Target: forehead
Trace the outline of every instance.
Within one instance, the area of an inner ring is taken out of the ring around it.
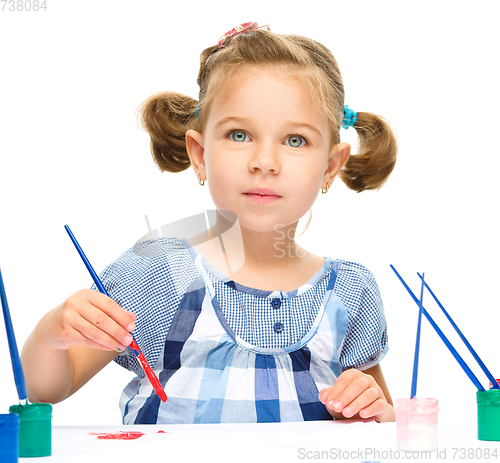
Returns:
[[[324,108],[315,91],[317,80],[317,75],[309,70],[290,66],[255,66],[245,66],[225,73],[219,72],[212,89],[212,96],[209,106],[209,115],[226,111],[246,112],[246,110],[256,110],[286,113],[300,111],[303,117],[315,119],[318,124],[321,119],[326,119]]]

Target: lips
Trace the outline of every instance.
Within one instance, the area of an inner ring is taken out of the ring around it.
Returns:
[[[246,197],[250,199],[252,202],[260,204],[265,204],[273,202],[282,197],[272,190],[264,188],[256,188],[254,189],[248,190],[243,193]]]
[[[244,194],[254,195],[267,196],[275,196],[280,197],[280,195],[272,190],[264,188],[255,188],[244,192]]]

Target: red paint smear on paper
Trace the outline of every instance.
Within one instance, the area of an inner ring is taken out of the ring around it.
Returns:
[[[165,434],[168,432],[162,431],[164,430],[159,430],[158,433],[165,433]]]
[[[113,433],[90,433],[88,434],[97,436],[97,439],[116,440],[132,440],[137,439],[143,436],[145,434],[141,432],[129,432],[121,431],[123,432]]]
[[[156,393],[164,403],[168,399],[158,379],[149,365],[136,342],[133,339],[130,346],[133,350],[137,352],[137,355],[142,366],[148,378]]]

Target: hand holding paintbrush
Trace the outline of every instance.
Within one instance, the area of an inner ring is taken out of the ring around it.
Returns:
[[[129,346],[137,356],[155,390],[162,400],[166,401],[166,395],[131,334],[134,329],[135,315],[122,308],[108,296],[99,279],[93,270],[81,249],[77,246],[80,254],[102,294],[88,289],[78,291],[57,307],[45,315],[39,322],[25,343],[22,354],[28,389],[28,393],[38,401],[57,403],[69,397],[116,357],[117,353]],[[77,240],[70,234],[75,245]]]
[[[27,389],[31,400],[42,402],[58,403],[69,397],[116,357],[117,353],[132,341],[129,330],[134,328],[135,315],[123,309],[109,298],[95,291],[84,289],[72,295],[58,306],[43,316],[25,342],[22,352],[23,365],[26,378]]]
[[[156,393],[164,403],[168,399],[157,377],[149,365],[135,340],[131,334],[131,339],[127,336],[126,341],[139,359],[140,363],[143,368],[146,375]],[[65,228],[90,274],[100,292],[109,297],[109,295],[101,281],[86,256],[70,229],[66,224]]]
[[[56,349],[66,350],[73,346],[81,345],[105,351],[123,351],[132,341],[131,331],[135,330],[135,314],[122,309],[118,304],[108,297],[90,289],[84,289],[74,294],[44,317],[44,339],[47,344]]]

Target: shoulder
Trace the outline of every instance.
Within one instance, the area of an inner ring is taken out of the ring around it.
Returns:
[[[109,268],[125,270],[132,265],[137,268],[142,269],[149,268],[153,266],[169,265],[189,255],[186,247],[182,241],[174,238],[158,238],[156,239],[140,240],[136,243],[108,266]]]
[[[103,277],[108,278],[112,276],[117,280],[142,278],[158,272],[163,273],[189,266],[192,262],[187,249],[183,242],[174,238],[158,238],[160,239],[141,240],[127,250],[107,267],[103,272]]]
[[[375,290],[378,292],[378,286],[375,278],[372,272],[363,265],[359,263],[336,259],[337,269],[337,283],[340,285],[348,285],[352,287],[357,287]]]
[[[167,293],[174,297],[182,295],[188,285],[198,277],[198,271],[185,245],[181,240],[174,238],[159,238],[150,240],[141,240],[105,268],[101,275],[102,281],[112,298],[126,308],[136,304],[139,297],[148,299],[161,293],[164,298]]]
[[[359,263],[342,260],[336,260],[337,268],[337,275],[334,290],[348,309],[351,314],[363,309],[371,308],[373,310],[382,311],[382,301],[379,288],[373,273],[363,265]]]

